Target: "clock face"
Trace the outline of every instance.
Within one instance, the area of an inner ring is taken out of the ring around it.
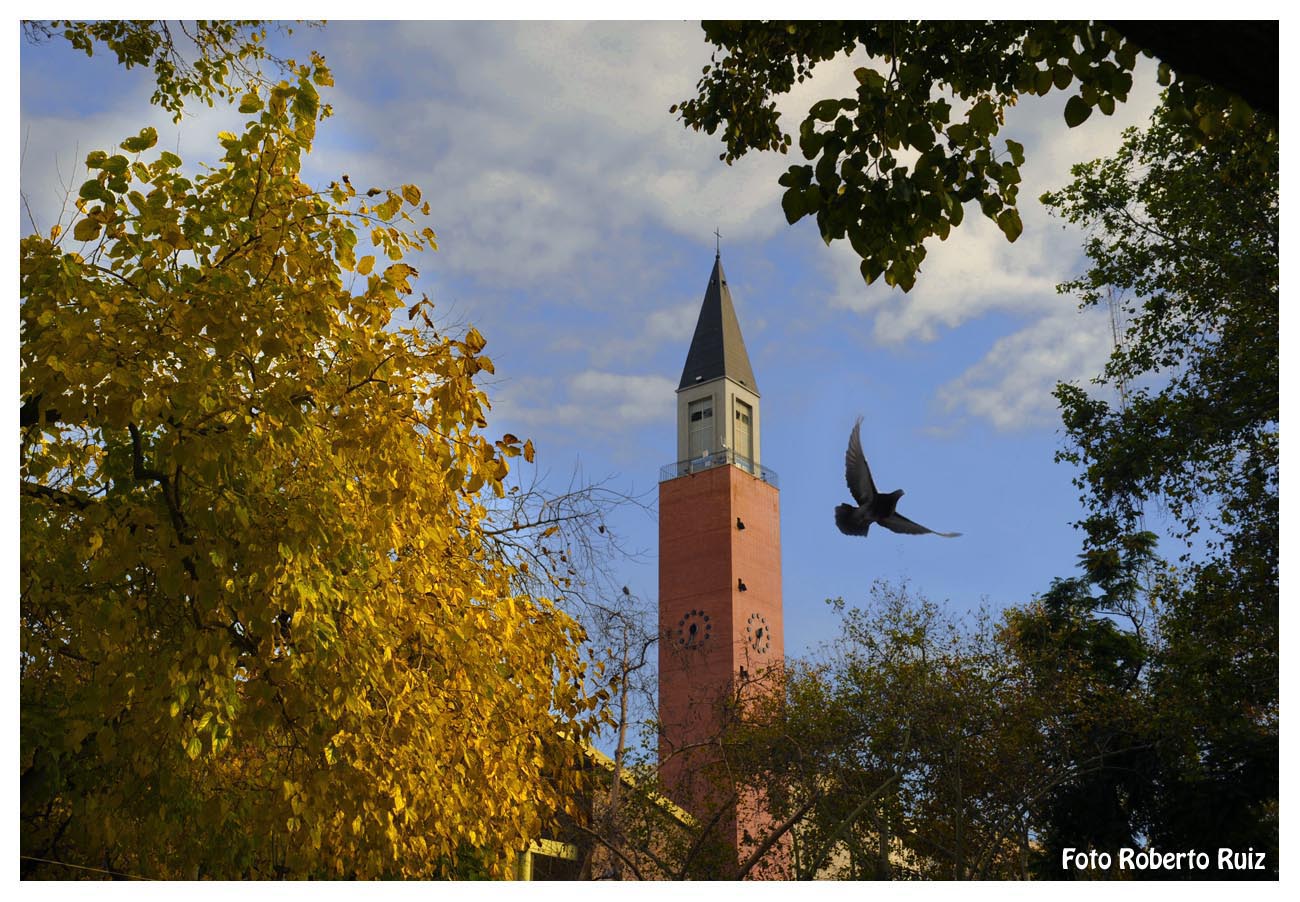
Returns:
[[[747,640],[751,648],[756,652],[761,654],[767,652],[770,646],[770,630],[766,618],[757,613],[752,613],[749,618],[747,626]]]
[[[685,614],[679,622],[676,632],[677,643],[682,646],[689,647],[697,647],[708,639],[712,628],[709,615],[700,610],[692,609]]]

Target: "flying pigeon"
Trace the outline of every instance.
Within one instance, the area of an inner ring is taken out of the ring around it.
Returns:
[[[859,417],[850,435],[845,461],[848,489],[858,505],[840,504],[835,508],[835,522],[840,531],[848,535],[867,536],[871,523],[876,523],[896,533],[919,535],[929,533],[945,537],[958,537],[961,533],[935,532],[897,513],[895,509],[899,499],[905,493],[901,489],[888,493],[878,493],[861,447],[860,436],[861,417]]]

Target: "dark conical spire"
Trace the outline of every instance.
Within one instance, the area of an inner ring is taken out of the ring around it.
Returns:
[[[758,390],[718,253],[706,291],[678,390],[726,376],[757,394]]]

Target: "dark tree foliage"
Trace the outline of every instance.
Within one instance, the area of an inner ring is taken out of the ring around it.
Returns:
[[[1158,20],[1121,20],[1107,23],[1172,67],[1182,76],[1194,76],[1202,82],[1202,90],[1212,86],[1237,94],[1256,110],[1276,117],[1279,109],[1280,79],[1279,56],[1279,22],[1275,20],[1243,20],[1219,21],[1162,19]]]
[[[1133,524],[1147,499],[1161,499],[1186,539],[1206,527],[1212,549],[1270,529],[1276,519],[1279,388],[1277,131],[1259,120],[1197,147],[1182,139],[1165,114],[1147,132],[1130,131],[1116,156],[1075,167],[1073,184],[1042,199],[1052,210],[1090,230],[1085,250],[1091,265],[1086,275],[1061,287],[1089,306],[1117,297],[1127,322],[1126,334],[1097,383],[1124,388],[1120,405],[1091,397],[1078,386],[1062,385],[1057,390],[1072,448],[1061,457],[1086,468],[1083,500],[1095,516],[1087,525],[1094,544],[1101,546]]]
[[[1063,749],[1073,760],[1055,765],[1067,777],[1052,785],[1034,808],[1036,838],[1033,873],[1051,879],[1098,875],[1061,870],[1063,848],[1110,850],[1140,847],[1145,807],[1151,798],[1157,739],[1151,732],[1151,698],[1146,686],[1153,649],[1147,615],[1144,610],[1145,576],[1155,565],[1156,536],[1147,532],[1131,535],[1118,555],[1082,554],[1082,575],[1054,581],[1049,591],[1030,605],[1006,613],[1008,647],[1028,671],[1031,694],[1050,700],[1067,694],[1076,700],[1069,717],[1043,719],[1048,748]]]
[[[1270,550],[1234,548],[1227,560],[1199,567],[1193,584],[1176,598],[1162,625],[1166,644],[1152,678],[1154,727],[1161,739],[1159,765],[1148,819],[1150,842],[1162,848],[1249,848],[1266,853],[1266,870],[1221,875],[1275,880],[1279,867],[1279,732],[1276,537]]]
[[[715,135],[721,129],[727,163],[752,150],[788,151],[794,139],[780,128],[775,99],[809,76],[816,63],[863,50],[872,63],[855,71],[859,83],[855,96],[822,99],[813,104],[799,127],[798,147],[808,164],[792,165],[782,177],[784,212],[791,223],[812,214],[825,241],[847,238],[862,260],[861,272],[868,284],[883,275],[887,284],[910,290],[926,254],[925,240],[944,237],[963,221],[965,205],[972,202],[1014,242],[1022,228],[1016,201],[1024,148],[1012,139],[998,140],[1006,108],[1025,96],[1072,90],[1063,115],[1070,128],[1084,122],[1096,108],[1108,116],[1128,96],[1138,55],[1152,50],[1149,23],[1021,22],[707,22],[703,31],[716,50],[697,85],[697,95],[674,106],[686,126]],[[1266,108],[1271,101],[1255,80],[1240,77],[1240,60],[1277,60],[1276,22],[1267,41],[1268,22],[1255,29],[1220,28],[1218,23],[1199,23],[1195,32],[1202,40],[1217,38],[1224,63],[1222,80],[1184,51],[1187,41],[1159,45],[1169,57],[1159,68],[1181,126],[1195,136],[1215,136],[1250,118],[1252,103]],[[1184,71],[1189,60],[1200,74]]]
[[[1154,749],[1144,674],[1152,652],[1146,630],[1138,625],[1123,626],[1106,613],[1131,609],[1138,590],[1137,569],[1149,559],[1155,538],[1147,534],[1116,569],[1085,563],[1084,577],[1057,581],[1046,595],[1025,606],[1007,610],[999,624],[982,616],[964,624],[904,587],[875,583],[868,608],[843,608],[842,634],[821,664],[792,670],[781,715],[807,774],[792,783],[792,800],[811,800],[808,815],[796,830],[794,862],[798,876],[849,879],[999,879],[1058,878],[1061,847],[1112,849],[1138,843],[1143,801],[1151,796]]]
[[[1088,228],[1088,273],[1063,287],[1090,305],[1113,301],[1126,321],[1123,338],[1096,383],[1120,389],[1118,404],[1091,396],[1079,386],[1058,386],[1068,444],[1059,457],[1078,466],[1087,554],[1098,560],[1116,559],[1153,504],[1164,513],[1175,536],[1189,541],[1179,585],[1158,589],[1160,647],[1150,675],[1160,761],[1144,823],[1150,841],[1173,848],[1230,846],[1268,851],[1270,868],[1277,865],[1279,300],[1278,295],[1278,149],[1276,126],[1258,115],[1232,130],[1193,141],[1187,138],[1176,110],[1164,109],[1145,132],[1130,131],[1116,156],[1075,167],[1072,185],[1043,199],[1060,214]]]

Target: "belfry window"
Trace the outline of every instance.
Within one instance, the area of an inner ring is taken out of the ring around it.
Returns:
[[[711,397],[690,402],[688,409],[689,449],[688,457],[692,459],[710,454],[714,445],[714,432],[713,401]]]
[[[743,461],[737,460],[737,465],[751,472],[754,455],[753,448],[752,407],[739,399],[735,399],[734,451]]]

